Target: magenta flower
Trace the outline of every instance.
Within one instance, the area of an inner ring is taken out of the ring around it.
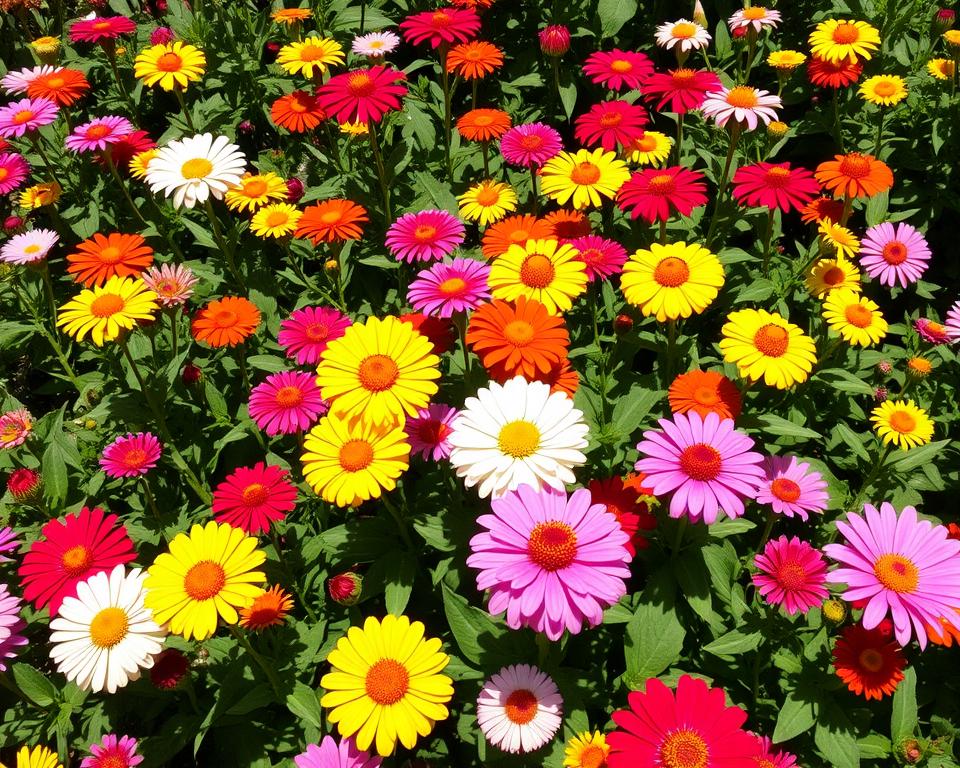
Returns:
[[[8,669],[5,660],[14,658],[17,653],[16,649],[27,644],[27,638],[19,634],[25,629],[27,625],[20,615],[22,605],[19,598],[10,593],[7,584],[0,584],[0,672],[4,672]]]
[[[36,130],[55,121],[58,114],[58,107],[54,101],[44,98],[29,99],[25,98],[0,108],[0,138],[23,137],[27,132]]]
[[[879,279],[880,283],[887,286],[893,286],[899,283],[903,287],[916,282],[926,270],[931,256],[931,252],[923,235],[909,224],[901,223],[896,225],[885,222],[868,229],[862,239],[859,257],[860,264],[871,277]]]
[[[797,759],[792,753],[775,751],[772,741],[769,737],[764,736],[762,737],[757,737],[760,753],[755,759],[755,768],[797,768]]]
[[[65,141],[66,148],[76,152],[104,151],[110,145],[117,142],[134,131],[134,126],[126,118],[118,116],[105,116],[77,126]]]
[[[642,81],[654,72],[652,60],[643,53],[614,49],[610,51],[599,51],[592,54],[587,58],[583,67],[584,73],[595,83],[616,91],[623,90],[639,89]]]
[[[760,594],[770,604],[783,606],[788,615],[792,616],[799,612],[804,613],[821,604],[829,596],[825,586],[827,565],[820,551],[796,537],[782,536],[767,543],[762,553],[756,555],[754,562],[759,571],[752,579]]]
[[[381,758],[371,756],[367,751],[359,750],[352,738],[343,738],[339,743],[330,735],[324,737],[319,746],[315,744],[309,744],[305,752],[293,759],[297,768],[381,768]]]
[[[155,467],[161,455],[162,448],[158,439],[152,433],[128,433],[127,435],[118,437],[114,442],[105,448],[99,462],[102,469],[109,477],[118,478],[139,477]]]
[[[136,32],[136,24],[129,18],[118,15],[104,17],[97,17],[77,20],[71,25],[69,34],[72,42],[88,42],[95,43],[105,41],[112,41],[125,34],[132,34]]]
[[[618,100],[595,103],[588,112],[575,119],[575,137],[585,147],[601,146],[604,150],[615,151],[618,145],[624,147],[642,137],[649,118],[646,111],[642,106]]]
[[[468,566],[478,569],[477,586],[480,591],[490,590],[488,609],[492,616],[506,612],[506,622],[511,628],[530,627],[553,640],[559,639],[566,628],[574,635],[580,632],[585,622],[592,627],[601,623],[604,608],[614,604],[625,594],[631,556],[626,545],[629,537],[605,505],[591,503],[590,491],[578,489],[568,498],[566,493],[548,489],[537,491],[531,486],[523,485],[490,503],[493,514],[479,516],[478,523],[486,530],[471,538]]]
[[[790,517],[796,516],[804,521],[808,521],[808,512],[823,513],[829,498],[827,491],[828,485],[819,472],[813,471],[808,463],[800,462],[796,456],[768,456],[763,463],[764,476],[756,498],[757,503],[770,505],[773,512]]]
[[[5,562],[13,562],[12,558],[6,556],[7,553],[12,553],[19,549],[22,543],[19,539],[17,533],[8,526],[0,528],[0,563]]]
[[[28,164],[24,158],[19,154],[15,153],[2,153],[0,156],[0,195],[5,195],[17,189],[26,178],[30,169]]]
[[[642,458],[636,462],[635,469],[645,475],[644,484],[652,489],[656,496],[672,493],[669,511],[670,517],[679,518],[685,515],[693,522],[715,523],[721,510],[732,518],[744,515],[743,498],[754,497],[764,475],[759,465],[763,460],[762,455],[753,451],[754,441],[746,435],[735,430],[733,419],[721,419],[713,411],[703,418],[693,410],[685,414],[674,414],[672,420],[662,419],[658,422],[663,431],[645,431],[642,442],[637,446]]]
[[[542,123],[534,123],[517,125],[507,130],[501,138],[500,149],[505,160],[512,165],[527,168],[538,168],[558,154],[563,148],[562,139],[559,133],[551,127]]]
[[[417,212],[404,214],[391,225],[386,234],[386,246],[397,260],[406,262],[439,260],[449,255],[464,242],[465,227],[458,218],[446,211],[431,209]]]
[[[419,453],[424,460],[435,462],[449,457],[452,449],[448,439],[453,421],[460,412],[456,409],[445,404],[433,403],[426,408],[420,409],[416,417],[408,419],[405,428],[411,448],[411,455]]]
[[[272,374],[262,383],[253,388],[249,402],[249,414],[256,424],[269,435],[288,434],[308,430],[328,408],[322,398],[314,374],[298,371],[284,371]]]
[[[913,327],[924,340],[935,345],[948,343],[952,341],[951,335],[946,326],[935,321],[930,320],[927,318],[919,318],[914,321]]]
[[[956,301],[947,312],[944,325],[947,335],[952,342],[960,341],[960,301]]]
[[[843,597],[848,602],[867,601],[861,621],[865,629],[874,629],[889,613],[894,623],[895,638],[905,647],[915,632],[921,650],[927,643],[926,625],[941,627],[941,619],[960,630],[960,614],[956,609],[960,586],[960,541],[949,538],[947,528],[918,518],[915,508],[907,506],[898,514],[891,504],[883,502],[879,511],[871,505],[864,505],[865,516],[849,513],[845,522],[837,522],[837,528],[847,542],[843,544],[829,544],[824,549],[827,555],[842,565],[827,575],[827,582],[847,584]]]
[[[288,357],[294,359],[298,365],[316,365],[319,361],[320,356],[330,342],[342,336],[351,324],[351,320],[335,309],[324,307],[306,307],[295,311],[281,323],[277,341],[284,349]]]
[[[90,748],[91,756],[85,757],[80,764],[80,768],[132,768],[143,762],[144,758],[136,753],[137,741],[131,737],[125,735],[119,737],[115,734],[106,734],[99,744],[92,744]]]
[[[592,281],[620,273],[628,257],[627,252],[618,242],[594,235],[589,235],[570,240],[569,244],[578,251],[577,259],[585,263],[588,281]]]
[[[486,263],[464,258],[457,258],[449,263],[440,263],[421,271],[408,288],[407,300],[414,309],[428,315],[447,319],[457,312],[464,312],[475,308],[490,296],[487,284],[490,268]]]

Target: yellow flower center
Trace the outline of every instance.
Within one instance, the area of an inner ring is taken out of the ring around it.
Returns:
[[[111,23],[108,21],[99,21],[92,25],[93,29],[98,31],[107,30],[111,28]]]
[[[52,89],[59,89],[65,85],[65,79],[60,76],[53,76],[46,80],[46,85]]]
[[[883,586],[887,589],[897,593],[911,593],[915,591],[919,583],[919,569],[908,557],[894,553],[887,553],[878,558],[874,565],[874,574]]]
[[[186,594],[195,601],[205,601],[217,595],[223,589],[226,579],[226,574],[222,566],[210,560],[205,560],[197,563],[190,568],[184,577],[183,588]]]
[[[610,69],[617,73],[622,74],[632,72],[633,66],[630,61],[622,59],[615,59],[610,62]]]
[[[527,458],[536,452],[540,444],[540,432],[536,425],[526,420],[515,420],[504,425],[500,430],[498,437],[498,448],[504,454],[515,459]]]
[[[758,97],[754,88],[747,86],[736,86],[728,92],[726,99],[727,103],[734,107],[747,109],[755,107],[758,102]]]
[[[704,443],[697,443],[684,449],[679,458],[679,463],[682,471],[694,480],[705,482],[715,479],[719,474],[722,468],[722,458],[720,453],[713,447]]]
[[[518,347],[522,347],[528,344],[534,338],[534,327],[529,323],[522,320],[516,320],[507,324],[503,329],[504,336],[511,344]]]
[[[782,477],[778,477],[771,484],[771,492],[776,498],[789,503],[797,501],[801,495],[801,488],[795,481]]]
[[[527,549],[530,560],[545,570],[552,572],[566,568],[573,562],[577,554],[577,538],[573,529],[565,523],[555,522],[544,522],[536,525],[530,534]]]
[[[575,165],[571,172],[570,177],[574,184],[588,186],[597,183],[601,177],[601,171],[599,167],[591,162],[582,162]]]
[[[302,391],[299,387],[290,385],[280,388],[275,395],[275,401],[278,406],[282,408],[290,408],[298,406],[304,401],[304,395]]]
[[[268,227],[275,228],[283,226],[288,223],[290,218],[288,212],[281,210],[276,210],[269,213],[266,218],[266,223]]]
[[[81,545],[77,545],[65,551],[62,556],[61,561],[61,565],[63,570],[68,576],[73,577],[79,576],[87,571],[93,562],[93,553],[85,546]]]
[[[760,20],[766,18],[767,12],[767,8],[760,6],[751,6],[743,9],[743,17],[748,20]]]
[[[680,729],[667,736],[660,745],[658,750],[660,762],[663,768],[706,768],[708,764],[709,754],[706,743],[701,736],[691,730],[685,729]]]
[[[109,317],[123,309],[125,305],[123,298],[119,295],[106,293],[99,296],[93,300],[90,306],[90,311],[93,316],[100,318],[104,318]]]
[[[661,260],[655,268],[653,276],[655,281],[660,285],[664,287],[677,287],[686,283],[690,276],[690,272],[689,267],[685,261],[679,258],[673,257],[668,257]]]
[[[674,25],[671,31],[672,38],[681,39],[688,39],[694,37],[697,32],[697,27],[693,23],[683,22]]]
[[[183,60],[178,54],[171,52],[166,52],[157,59],[156,66],[157,69],[164,72],[177,72],[183,67]]]
[[[116,607],[107,607],[98,612],[91,621],[89,631],[91,643],[101,649],[107,649],[112,648],[121,642],[127,634],[129,625],[126,611]]]
[[[399,369],[396,362],[388,355],[376,354],[365,357],[358,367],[358,378],[362,387],[368,391],[377,392],[382,392],[393,386],[399,376]]]
[[[522,282],[528,287],[540,289],[546,288],[553,282],[556,272],[554,265],[549,258],[540,254],[534,254],[525,258],[520,268],[519,275]]]
[[[898,410],[891,413],[888,420],[891,428],[900,433],[905,434],[913,432],[917,426],[917,422],[914,416],[909,412],[902,410]]]
[[[504,713],[511,722],[517,725],[523,725],[532,721],[536,716],[539,705],[538,699],[529,689],[516,689],[508,696],[504,706]]]
[[[877,673],[883,668],[884,662],[883,655],[877,650],[873,648],[866,648],[858,655],[858,662],[861,667],[872,673]]]
[[[756,348],[765,356],[770,357],[778,358],[784,355],[788,349],[789,339],[789,332],[784,328],[775,324],[768,324],[763,326],[755,333],[753,341]]]
[[[339,462],[342,468],[348,472],[357,472],[363,470],[373,462],[374,456],[374,452],[372,446],[365,440],[357,439],[347,441],[340,449],[338,456]]]
[[[446,280],[439,284],[438,288],[439,292],[446,296],[451,296],[460,294],[466,289],[467,283],[461,278],[455,277]]]
[[[32,243],[24,248],[24,254],[34,254],[40,252],[42,248],[38,244]]]
[[[833,42],[839,45],[848,45],[857,41],[861,35],[856,25],[848,22],[840,22],[834,29],[832,33]]]
[[[255,507],[261,505],[267,501],[269,497],[269,491],[266,486],[260,483],[252,483],[243,489],[241,496],[242,503],[247,506],[251,506]]]
[[[658,145],[656,138],[648,135],[645,135],[636,141],[636,148],[641,151],[646,152],[650,152],[656,150]]]
[[[882,258],[889,264],[895,266],[903,263],[907,259],[908,251],[905,245],[899,241],[889,241],[884,247],[881,254]]]
[[[380,706],[389,706],[397,703],[403,699],[409,688],[409,673],[404,665],[394,659],[382,658],[369,668],[365,677],[365,687],[367,696]]]
[[[873,314],[871,310],[861,304],[858,303],[847,306],[844,313],[847,322],[856,327],[861,328],[866,328],[871,325]]]
[[[207,158],[195,158],[187,161],[181,166],[181,175],[186,179],[201,179],[210,174],[213,169],[213,164]]]

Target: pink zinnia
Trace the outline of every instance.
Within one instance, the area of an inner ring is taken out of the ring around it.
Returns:
[[[448,45],[467,41],[475,37],[479,31],[481,23],[478,14],[472,9],[462,9],[448,7],[430,11],[424,11],[410,15],[399,25],[404,38],[408,42],[415,45],[428,41],[432,48],[438,48],[444,43]]]
[[[80,764],[80,768],[132,768],[143,762],[144,758],[136,753],[137,741],[131,737],[125,735],[119,737],[115,734],[106,734],[99,744],[93,744],[89,747],[92,756],[85,757]]]
[[[948,311],[946,315],[944,326],[947,335],[951,341],[955,342],[960,340],[960,301],[956,301]]]
[[[7,671],[6,659],[14,658],[17,654],[16,649],[27,644],[27,638],[20,634],[28,625],[21,617],[21,600],[10,593],[7,584],[0,584],[0,672]]]
[[[217,522],[226,523],[254,536],[268,531],[271,523],[283,520],[286,514],[292,511],[296,506],[297,489],[288,479],[288,471],[277,466],[268,466],[262,461],[251,467],[238,468],[216,487],[213,496],[212,510]]]
[[[820,551],[796,537],[781,536],[779,539],[768,541],[762,553],[756,554],[754,563],[760,572],[753,575],[752,580],[758,591],[769,604],[783,606],[788,615],[792,616],[799,612],[804,613],[821,604],[829,596],[825,586],[827,565]]]
[[[54,101],[44,98],[30,99],[26,98],[0,108],[0,138],[23,137],[27,131],[34,131],[57,120],[58,108]]]
[[[761,121],[765,125],[778,118],[775,110],[783,107],[780,97],[750,86],[737,86],[733,88],[722,88],[715,92],[708,93],[706,98],[700,108],[705,117],[712,117],[719,127],[724,127],[731,119],[740,126],[742,124],[753,131]]]
[[[601,623],[604,609],[615,603],[625,594],[631,556],[626,546],[629,537],[604,505],[592,504],[589,490],[579,488],[570,496],[552,489],[538,491],[531,486],[523,485],[491,503],[492,514],[479,516],[478,523],[486,530],[471,539],[468,566],[478,569],[477,588],[481,591],[490,590],[488,609],[493,616],[506,612],[506,624],[512,628],[529,627],[553,640],[559,639],[567,628],[573,635],[580,632],[585,622],[592,627]]]
[[[624,101],[614,100],[593,105],[587,113],[578,117],[575,122],[575,137],[584,147],[592,147],[599,144],[602,148],[611,151],[615,150],[618,144],[622,147],[642,137],[649,119],[645,109],[641,106]]]
[[[294,758],[294,762],[297,768],[381,768],[381,758],[372,756],[367,751],[359,750],[352,738],[342,738],[339,743],[330,735],[324,737],[319,746],[315,744],[308,744],[305,752]]]
[[[595,83],[616,91],[638,89],[642,81],[653,72],[653,65],[649,57],[642,53],[614,49],[607,52],[601,51],[593,53],[587,58],[583,67],[584,73]]]
[[[506,131],[501,139],[500,150],[505,160],[512,165],[527,168],[538,168],[558,154],[563,148],[561,135],[554,129],[542,123],[537,122],[514,126]]]
[[[924,318],[919,318],[913,324],[914,328],[923,339],[928,342],[936,345],[948,343],[952,341],[951,336],[946,326],[940,323]]]
[[[33,229],[16,235],[9,239],[0,249],[0,261],[18,265],[31,264],[45,259],[50,251],[59,241],[59,236],[54,230],[42,229]]]
[[[112,144],[133,132],[134,126],[125,118],[118,116],[105,116],[76,127],[66,139],[65,144],[68,149],[78,152],[102,151]]]
[[[761,753],[755,757],[755,768],[797,768],[797,760],[795,756],[787,752],[779,752],[774,750],[772,740],[768,737],[765,736],[756,738]]]
[[[22,543],[19,539],[17,534],[11,527],[7,526],[0,529],[0,563],[7,562],[13,562],[12,558],[6,556],[6,553],[12,553],[19,549]],[[33,472],[30,470],[24,470],[15,470],[8,479],[8,490],[10,490],[12,483],[17,472]],[[11,489],[11,493],[17,499],[17,495]],[[34,472],[34,478],[39,478]]]
[[[617,194],[616,201],[621,210],[629,213],[632,219],[640,217],[650,223],[667,220],[675,213],[688,217],[694,209],[705,205],[707,201],[705,176],[701,173],[681,166],[673,166],[660,169],[650,168],[635,172],[621,187]]]
[[[295,311],[281,323],[278,338],[279,345],[283,347],[288,357],[294,359],[298,365],[314,365],[318,363],[320,356],[330,342],[342,336],[351,324],[351,320],[335,309],[324,307],[306,307]]]
[[[0,448],[8,449],[22,445],[32,433],[35,420],[28,410],[20,408],[2,413],[0,417]]]
[[[336,75],[317,90],[317,104],[326,114],[341,123],[354,122],[379,122],[387,112],[399,110],[407,91],[404,72],[382,65],[364,69],[357,69]]]
[[[15,153],[2,153],[0,156],[0,195],[5,195],[13,191],[18,188],[28,175],[30,169],[28,164],[24,158],[19,154]]]
[[[927,625],[939,627],[942,620],[960,631],[960,615],[957,611],[957,597],[960,593],[960,541],[949,538],[947,528],[918,518],[915,508],[907,506],[898,514],[891,504],[883,502],[879,510],[868,504],[864,505],[865,516],[849,513],[845,522],[837,522],[837,528],[846,540],[846,544],[829,544],[824,548],[827,555],[842,565],[827,576],[828,582],[848,585],[842,597],[849,602],[867,601],[861,622],[866,629],[874,629],[889,614],[893,619],[895,635],[901,646],[906,646],[914,631],[921,649],[927,644]]]
[[[448,263],[439,263],[420,272],[415,280],[410,284],[407,295],[408,303],[416,310],[428,315],[447,318],[457,313],[473,309],[490,296],[487,284],[490,268],[486,263],[467,258],[458,258]]]
[[[99,462],[102,469],[109,477],[118,478],[139,477],[155,467],[161,455],[162,449],[159,440],[152,433],[128,433],[127,435],[119,437],[111,444],[105,448]]]
[[[389,228],[386,235],[386,245],[396,260],[409,262],[438,260],[449,255],[464,242],[465,226],[456,216],[446,211],[429,209],[417,212],[407,213],[398,218]]]
[[[617,242],[595,235],[588,235],[568,241],[570,245],[578,251],[577,259],[585,263],[588,280],[592,281],[620,273],[628,257],[627,251]]]
[[[269,435],[290,434],[308,430],[327,409],[316,383],[316,377],[312,374],[300,371],[283,371],[269,375],[265,381],[253,388],[249,401],[249,414],[256,424]]]
[[[119,36],[136,32],[136,24],[130,19],[124,16],[115,15],[107,17],[98,17],[77,20],[70,27],[70,39],[74,42],[88,42],[95,43],[104,40],[114,40]],[[87,768],[86,764],[81,768]]]
[[[762,162],[739,168],[734,175],[732,180],[734,197],[742,205],[757,207],[765,207],[772,211],[776,209],[786,213],[792,210],[800,211],[820,193],[820,186],[810,171],[802,168],[791,168],[789,162],[777,163]]]
[[[672,493],[669,511],[670,517],[679,518],[686,516],[693,522],[716,523],[721,510],[732,518],[744,515],[744,498],[753,498],[763,478],[762,455],[753,451],[754,441],[748,436],[736,430],[732,419],[722,419],[713,411],[703,418],[694,410],[684,414],[674,414],[672,420],[662,419],[658,422],[663,431],[645,431],[638,449],[642,458],[634,464],[636,471],[644,473],[644,484],[652,489],[655,496]]]
[[[407,434],[411,449],[411,455],[419,453],[424,460],[435,462],[449,457],[452,449],[448,439],[453,421],[460,411],[445,404],[433,403],[426,408],[420,409],[416,417],[408,419],[404,430]]]
[[[193,288],[199,281],[190,268],[182,264],[171,264],[153,265],[141,274],[141,278],[150,290],[154,291],[161,306],[168,308],[178,307],[184,304],[193,294]]]
[[[768,456],[763,463],[764,476],[756,497],[757,503],[769,505],[774,513],[790,517],[796,516],[804,521],[808,521],[808,512],[823,513],[829,498],[827,491],[828,485],[820,473],[812,470],[810,464],[799,461],[796,456]]]
[[[722,86],[720,79],[711,71],[682,68],[674,70],[669,70],[665,73],[654,73],[644,80],[641,87],[643,98],[650,103],[656,102],[655,107],[657,111],[666,111],[682,115],[699,108],[703,103],[708,93],[719,90]]]
[[[891,287],[899,283],[903,288],[918,281],[927,269],[931,254],[927,241],[919,231],[907,223],[894,224],[885,222],[869,228],[862,239],[859,257],[860,264],[870,277],[877,278],[881,284]]]

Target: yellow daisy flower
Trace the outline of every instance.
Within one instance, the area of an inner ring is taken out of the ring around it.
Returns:
[[[230,525],[209,521],[205,526],[193,525],[189,533],[180,533],[169,543],[169,551],[157,556],[144,583],[145,593],[144,603],[158,624],[167,625],[170,631],[187,639],[203,640],[215,633],[220,618],[228,625],[238,624],[239,616],[237,609],[246,607],[264,591],[259,585],[265,581],[265,574],[254,569],[264,564],[267,555],[257,547],[257,539]]]
[[[18,751],[16,755],[16,768],[62,768],[56,752],[45,746],[36,746],[32,748],[23,745]],[[5,768],[1,763],[0,768]]]
[[[391,315],[381,320],[374,317],[352,324],[341,337],[331,342],[323,352],[317,370],[317,381],[322,396],[330,405],[332,411],[342,418],[360,417],[375,425],[403,424],[407,416],[415,416],[419,409],[427,406],[431,397],[439,390],[435,380],[440,378],[439,357],[433,353],[432,343],[410,325]]]
[[[623,150],[625,158],[631,162],[643,166],[655,166],[667,160],[672,150],[673,140],[665,134],[655,131],[645,131],[641,137],[627,144]]]
[[[571,308],[573,300],[586,290],[587,280],[585,263],[578,259],[579,251],[569,244],[561,245],[554,239],[528,240],[524,246],[514,244],[492,264],[488,279],[488,284],[494,297],[513,302],[521,295],[534,299],[544,305],[549,313],[557,315]]]
[[[877,75],[869,78],[860,85],[859,92],[862,98],[871,103],[880,106],[893,106],[905,99],[908,93],[905,80],[901,76],[891,75]]]
[[[806,55],[800,52],[792,50],[781,50],[777,51],[772,51],[767,57],[766,62],[770,67],[783,72],[791,72],[803,64],[806,60]]]
[[[500,220],[509,212],[516,210],[517,204],[517,195],[509,184],[496,182],[492,180],[486,180],[472,186],[462,195],[458,197],[460,216],[469,221],[477,221],[480,225],[485,226]]]
[[[163,90],[171,91],[176,87],[185,90],[190,82],[200,80],[206,68],[206,60],[204,52],[192,45],[178,41],[154,45],[141,52],[135,59],[134,76],[143,81],[145,86],[159,85]]]
[[[446,705],[453,696],[452,679],[440,672],[450,663],[438,638],[424,638],[424,625],[420,622],[412,622],[405,616],[386,615],[382,621],[368,616],[362,628],[352,626],[327,657],[333,670],[322,677],[320,684],[327,691],[321,699],[321,705],[329,710],[328,721],[336,724],[342,738],[354,737],[357,749],[366,750],[374,744],[380,756],[389,756],[394,752],[398,740],[405,748],[412,749],[419,738],[429,735],[437,721],[445,720],[449,715]]]
[[[367,135],[369,132],[368,124],[360,121],[354,122],[345,122],[339,124],[339,130],[341,134],[354,136]]]
[[[834,250],[839,258],[851,258],[860,252],[860,241],[851,230],[833,222],[828,217],[819,222],[818,229],[822,243]]]
[[[343,48],[333,39],[310,36],[304,40],[291,43],[282,47],[278,53],[276,61],[283,69],[292,74],[301,74],[306,77],[313,77],[315,72],[322,75],[330,66],[344,63]]]
[[[763,379],[766,384],[781,389],[806,381],[816,362],[814,341],[797,326],[789,322],[777,313],[771,313],[761,309],[745,309],[730,313],[722,330],[722,339],[719,345],[725,361],[737,365],[740,375],[753,381]]]
[[[578,734],[569,740],[565,749],[565,758],[563,764],[566,768],[599,768],[605,766],[610,750],[603,733],[599,731],[592,733],[586,731]]]
[[[950,59],[940,58],[936,58],[927,62],[927,71],[935,78],[941,80],[948,80],[952,79],[956,70],[956,65],[954,61]]]
[[[296,230],[302,212],[290,203],[272,203],[259,209],[252,218],[250,228],[253,233],[262,238],[280,238],[290,235]]]
[[[541,170],[541,188],[543,193],[564,206],[572,198],[572,205],[578,209],[601,205],[602,197],[613,198],[621,187],[631,176],[625,163],[617,158],[614,152],[598,148],[592,151],[583,148],[574,153],[563,151],[547,162]]]
[[[847,289],[829,291],[824,303],[823,312],[824,317],[831,328],[839,333],[842,338],[851,344],[865,347],[879,342],[887,333],[888,325],[879,310],[878,305],[871,300]]]
[[[709,250],[699,245],[681,242],[664,245],[655,242],[649,249],[638,249],[624,265],[620,283],[622,292],[627,302],[640,308],[644,316],[654,315],[659,322],[689,317],[702,312],[713,302],[724,282],[724,272],[718,258]]]
[[[960,29],[951,29],[944,32],[942,36],[949,48],[956,49],[960,49]]]
[[[853,263],[843,258],[828,258],[817,260],[808,271],[805,280],[807,289],[813,297],[821,299],[833,290],[842,289],[848,289],[858,293],[862,290],[860,273]]]
[[[136,154],[131,159],[129,165],[129,172],[132,177],[141,180],[145,179],[150,161],[154,159],[159,153],[159,148],[153,148]]]
[[[103,286],[86,289],[59,309],[57,317],[57,326],[63,327],[65,332],[79,342],[89,333],[95,345],[102,346],[105,342],[115,340],[123,331],[132,329],[142,320],[152,320],[158,307],[157,294],[147,288],[143,280],[113,275]]]
[[[355,506],[372,498],[379,498],[384,490],[391,491],[395,488],[397,479],[409,466],[410,445],[401,427],[391,424],[378,427],[360,418],[345,421],[333,414],[328,414],[306,435],[301,461],[305,479],[323,500],[341,507]]]
[[[864,21],[830,19],[819,23],[809,37],[812,55],[831,62],[839,63],[845,60],[855,63],[860,59],[869,60],[880,45],[880,38],[878,30]]]
[[[18,202],[21,208],[30,209],[35,209],[44,206],[54,204],[59,200],[62,193],[62,188],[59,183],[55,181],[43,182],[24,189],[20,194]]]
[[[253,174],[246,172],[237,185],[226,191],[225,196],[225,201],[228,208],[233,211],[252,211],[273,201],[285,201],[287,197],[287,187],[285,181],[274,172]]]
[[[888,400],[878,406],[872,411],[871,418],[874,430],[884,444],[892,444],[904,450],[929,443],[933,435],[933,422],[924,410],[916,406],[913,400]]]

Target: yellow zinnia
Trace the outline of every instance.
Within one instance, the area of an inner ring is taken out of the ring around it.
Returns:
[[[517,195],[509,184],[496,182],[491,180],[486,180],[472,186],[462,195],[458,197],[460,216],[469,221],[477,221],[480,225],[485,226],[500,220],[509,212],[516,210],[517,204]]]
[[[766,62],[769,66],[779,71],[790,72],[803,64],[806,60],[806,55],[797,51],[791,50],[772,51],[768,56]]]
[[[278,53],[276,61],[288,72],[292,74],[301,74],[307,77],[313,77],[315,69],[318,74],[326,72],[329,65],[340,64],[344,63],[343,48],[333,39],[310,36],[304,40],[288,44],[282,47]]]
[[[664,245],[655,243],[648,249],[638,249],[624,265],[621,281],[621,290],[627,302],[640,308],[644,316],[654,315],[659,322],[689,317],[706,309],[718,295],[719,289],[724,283],[724,272],[718,258],[709,250],[699,245],[680,242]]]
[[[45,746],[36,746],[32,749],[26,746],[22,746],[18,751],[16,755],[16,768],[62,768],[56,752]],[[1,763],[0,768],[5,768]]]
[[[446,705],[453,696],[452,678],[439,673],[449,664],[449,657],[443,653],[441,641],[436,638],[424,639],[424,624],[411,621],[405,616],[386,615],[382,621],[368,616],[362,628],[352,626],[327,657],[333,670],[322,677],[320,684],[327,691],[321,699],[321,705],[329,709],[328,720],[336,725],[342,738],[354,737],[358,749],[367,750],[373,743],[381,756],[389,756],[395,751],[397,740],[408,749],[412,749],[419,738],[429,735],[437,721],[445,720],[449,715]]]
[[[766,384],[781,389],[806,381],[816,361],[814,341],[797,326],[789,322],[777,313],[771,313],[761,309],[745,309],[731,313],[722,329],[722,339],[719,345],[725,361],[737,365],[740,375],[753,381],[763,379]]]
[[[142,180],[145,179],[150,162],[159,154],[159,148],[154,148],[137,153],[131,159],[129,165],[129,172],[131,177]]]
[[[820,299],[833,290],[848,289],[858,293],[862,290],[860,282],[861,277],[859,272],[853,263],[844,258],[827,258],[817,260],[808,271],[805,280],[807,289],[813,297]]]
[[[257,547],[259,540],[230,525],[209,521],[205,526],[193,525],[189,533],[180,533],[169,543],[169,551],[157,556],[144,583],[145,593],[144,603],[158,624],[167,625],[170,631],[187,639],[203,640],[215,633],[220,617],[226,624],[233,625],[239,621],[238,608],[245,608],[264,591],[259,585],[265,581],[265,573],[253,570],[263,564],[266,558],[265,553]]]
[[[544,305],[549,313],[557,315],[571,308],[573,300],[585,291],[587,285],[586,264],[578,258],[579,251],[569,244],[560,245],[556,239],[528,240],[525,245],[513,244],[492,264],[488,279],[488,284],[494,298],[514,301],[521,295],[539,302]]]
[[[565,758],[563,764],[566,768],[599,768],[606,765],[610,749],[603,733],[599,731],[592,732],[586,731],[578,734],[569,740],[565,749]]]
[[[103,346],[104,342],[116,339],[122,331],[133,329],[140,320],[152,320],[157,307],[157,294],[147,288],[146,284],[139,278],[120,277],[115,275],[102,286],[86,289],[59,309],[57,317],[57,326],[63,327],[65,332],[80,342],[88,333],[96,346]]]
[[[823,314],[830,327],[838,332],[842,338],[851,344],[865,347],[879,342],[887,333],[888,325],[879,310],[879,306],[871,300],[847,289],[829,291],[824,303]]]
[[[905,99],[908,93],[905,80],[901,76],[880,74],[869,78],[860,85],[859,92],[862,98],[871,103],[881,106],[893,106]]]
[[[178,41],[154,45],[144,50],[136,57],[134,75],[149,87],[158,85],[164,90],[170,91],[175,88],[186,89],[190,81],[199,81],[205,71],[206,61],[204,52],[192,45]]]
[[[301,459],[305,479],[323,500],[341,507],[354,506],[372,498],[379,498],[384,490],[391,491],[395,488],[396,480],[409,466],[410,445],[401,427],[393,425],[376,426],[360,418],[345,420],[329,413],[307,434]]]
[[[913,400],[888,400],[874,409],[871,414],[871,420],[875,431],[884,444],[893,444],[904,450],[929,443],[933,435],[933,422],[924,410],[916,406]]]
[[[252,218],[250,228],[255,235],[264,238],[270,237],[279,238],[292,234],[295,230],[302,214],[296,207],[288,203],[274,203],[261,207]]]
[[[850,63],[856,63],[858,59],[871,60],[873,51],[879,49],[880,39],[878,30],[866,22],[860,21],[831,19],[819,23],[809,37],[812,55],[837,64],[847,59]]]
[[[262,206],[275,201],[285,201],[287,197],[287,187],[285,181],[274,172],[253,174],[245,173],[237,185],[227,190],[225,194],[225,201],[229,209],[233,211],[253,211]]]
[[[665,134],[655,131],[644,131],[642,136],[627,143],[623,149],[624,157],[631,162],[643,166],[655,166],[666,160],[672,152],[673,140]]]
[[[860,241],[851,230],[836,223],[826,217],[819,222],[818,229],[822,243],[832,248],[839,258],[851,258],[860,252]]]
[[[617,158],[614,152],[598,148],[592,151],[583,148],[574,153],[563,151],[547,162],[541,170],[541,186],[543,193],[564,206],[572,197],[572,205],[578,209],[601,205],[602,197],[613,198],[622,185],[629,179],[630,173],[625,163]]]
[[[936,58],[927,62],[927,71],[935,78],[941,80],[949,80],[953,78],[956,68],[955,62],[950,59],[940,58]]]
[[[433,353],[432,343],[410,325],[391,315],[381,320],[374,317],[352,324],[341,337],[331,342],[323,352],[317,370],[317,382],[324,400],[330,403],[331,411],[342,418],[361,417],[375,425],[403,424],[407,415],[415,416],[420,408],[426,407],[430,399],[438,390],[435,380],[440,378],[439,357]]]

